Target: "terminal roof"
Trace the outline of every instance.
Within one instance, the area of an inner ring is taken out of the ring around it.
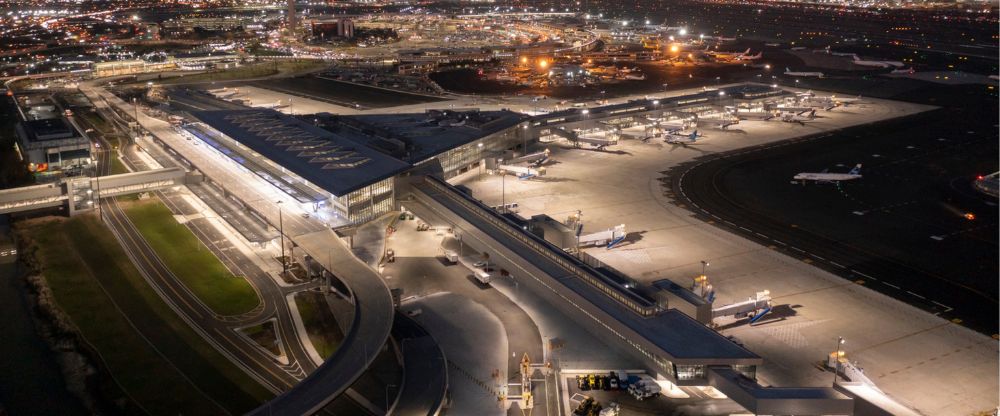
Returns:
[[[395,175],[409,168],[409,164],[364,146],[362,137],[346,132],[333,133],[277,111],[268,109],[263,110],[211,111],[192,112],[193,116],[229,137],[314,184],[336,196],[341,196]]]
[[[592,118],[599,118],[617,115],[626,115],[636,112],[652,111],[657,109],[672,110],[684,110],[684,107],[709,104],[717,104],[721,96],[745,100],[753,100],[784,96],[790,93],[780,88],[775,88],[770,85],[751,83],[732,85],[716,89],[709,89],[679,96],[631,100],[623,103],[586,108],[571,108],[540,115],[533,117],[533,120],[543,122],[554,119],[565,120],[580,118],[584,114],[588,114]]]
[[[507,110],[495,111],[470,110],[430,110],[424,113],[406,114],[387,114],[357,115],[338,118],[342,124],[363,132],[370,146],[385,149],[386,145],[383,141],[397,141],[405,146],[405,151],[396,156],[412,163],[416,163],[473,141],[515,126],[523,121],[527,120],[527,116]]]
[[[77,137],[78,133],[66,119],[62,117],[55,118],[23,121],[22,125],[27,136],[28,141],[35,142],[39,142],[53,140],[67,139]]]

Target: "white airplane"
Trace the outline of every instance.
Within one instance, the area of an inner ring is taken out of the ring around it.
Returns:
[[[786,72],[785,70],[784,75],[791,76],[811,77],[815,77],[824,78],[824,74],[821,72],[811,72],[793,71],[789,68],[786,67]]]
[[[781,120],[784,122],[804,124],[807,121],[811,121],[815,119],[815,109],[808,112],[797,113],[789,112],[785,112],[781,114]]]
[[[677,144],[687,146],[685,145],[693,144],[697,142],[698,137],[702,137],[699,135],[697,130],[696,130],[689,134],[669,134],[665,141],[668,144]]]
[[[808,96],[802,101],[810,103],[815,103],[824,107],[829,110],[838,106],[848,106],[854,104],[859,104],[863,103],[862,98],[859,94],[857,97],[838,97],[834,95],[829,96]]]
[[[739,124],[740,120],[738,118],[734,120],[723,120],[718,123],[714,124],[714,128],[724,130],[728,130],[728,127]]]
[[[545,167],[540,167],[536,168],[532,167],[505,165],[499,165],[498,169],[504,174],[510,173],[516,175],[520,180],[524,180],[545,175]]]
[[[279,101],[275,102],[267,103],[255,105],[253,107],[269,109],[278,109],[290,107],[289,106],[288,104],[283,104]]]
[[[902,69],[895,69],[890,72],[892,74],[912,74],[916,73],[915,69],[912,67],[908,68]]]
[[[886,68],[893,67],[900,68],[904,66],[903,62],[893,61],[881,61],[863,60],[859,58],[855,53],[853,57],[852,63],[856,65],[873,67]]]
[[[772,119],[776,116],[774,111],[753,111],[741,109],[737,109],[734,115],[738,118],[742,120],[759,120],[766,121]]]
[[[584,143],[588,144],[592,146],[598,150],[605,150],[609,146],[617,145],[618,143],[617,138],[613,139],[580,136],[576,140],[577,143]]]
[[[231,98],[237,95],[239,91],[235,90],[230,90],[232,91],[226,91],[218,93],[213,93],[214,97],[220,99],[224,99]]]
[[[760,59],[762,56],[762,51],[754,55],[742,55],[736,58],[737,60],[742,61],[752,61]]]
[[[862,175],[860,174],[861,164],[858,164],[847,173],[830,173],[825,168],[823,172],[813,173],[805,172],[796,174],[793,178],[793,180],[799,181],[804,184],[807,181],[812,181],[820,183],[832,183],[853,180],[862,178]]]
[[[705,54],[714,57],[718,59],[729,60],[738,60],[742,57],[750,54],[751,50],[750,48],[742,52],[723,52],[711,51],[706,49]]]

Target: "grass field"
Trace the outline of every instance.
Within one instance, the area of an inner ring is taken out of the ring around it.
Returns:
[[[112,235],[95,216],[87,215],[69,219],[45,219],[19,224],[19,233],[36,248],[42,271],[58,305],[69,317],[89,344],[98,351],[105,366],[130,399],[115,396],[110,399],[135,403],[150,414],[241,414],[273,396],[209,345],[171,310],[147,284]],[[115,391],[118,387],[110,382],[102,391]]]
[[[266,321],[260,324],[241,329],[242,333],[262,347],[266,349],[276,356],[280,355],[281,351],[278,345],[278,340],[276,335],[273,321]]]
[[[246,279],[240,276],[234,276],[196,237],[187,227],[176,222],[168,208],[158,201],[146,201],[130,205],[124,210],[143,236],[174,273],[197,297],[219,315],[238,315],[249,311],[258,305],[260,301],[256,293]]]
[[[228,81],[261,78],[281,74],[292,74],[322,69],[330,64],[321,61],[311,60],[296,61],[292,60],[282,60],[280,61],[249,64],[231,69],[212,71],[196,74],[165,78],[157,82],[161,84],[171,84],[190,83],[210,81]]]
[[[321,357],[325,359],[332,355],[343,339],[343,335],[322,294],[315,292],[305,291],[296,294],[295,301],[305,328],[314,347]]]

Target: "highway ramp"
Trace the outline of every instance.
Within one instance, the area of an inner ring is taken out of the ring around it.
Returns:
[[[335,276],[343,281],[352,293],[355,308],[354,319],[342,345],[321,366],[291,389],[251,412],[250,415],[303,415],[315,413],[345,391],[366,370],[386,341],[392,326],[394,310],[389,290],[380,276],[372,269],[356,258],[332,230],[323,230],[292,237],[300,249],[320,263]]]

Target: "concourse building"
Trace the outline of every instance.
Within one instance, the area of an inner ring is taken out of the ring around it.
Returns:
[[[400,175],[417,170],[449,178],[476,168],[486,156],[525,145],[527,138],[527,117],[508,111],[429,111],[425,113],[363,116],[308,115],[301,119],[268,109],[193,112],[193,116],[200,121],[182,126],[183,131],[204,142],[239,165],[269,182],[300,203],[312,206],[314,210],[328,205],[336,214],[339,226],[363,223],[395,209],[395,181]]]

